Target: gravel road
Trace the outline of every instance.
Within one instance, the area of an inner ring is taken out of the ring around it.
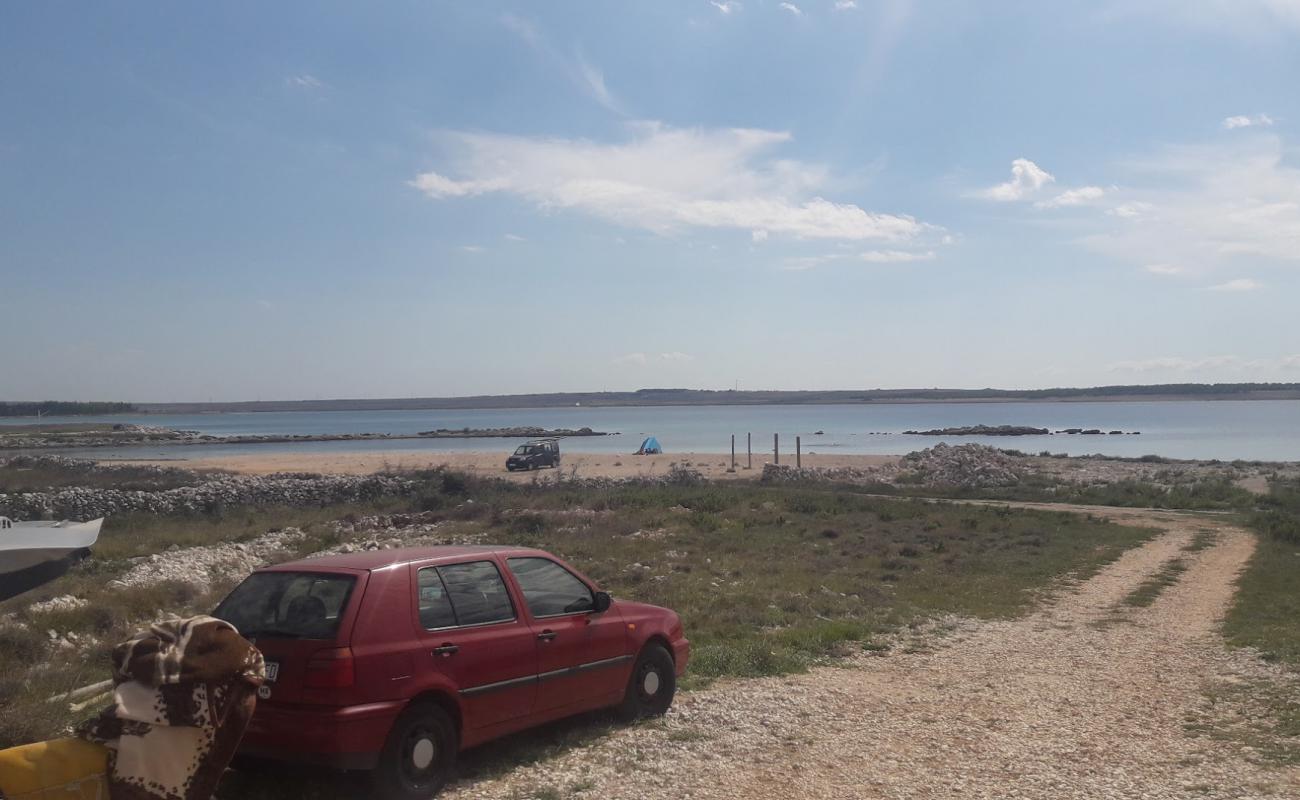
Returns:
[[[950,621],[945,634],[901,643],[887,656],[867,656],[792,677],[722,682],[709,690],[685,694],[665,719],[619,730],[588,745],[490,779],[462,781],[443,793],[446,798],[737,798],[1194,798],[1300,797],[1300,769],[1268,767],[1257,763],[1249,746],[1188,732],[1188,723],[1202,723],[1243,711],[1212,704],[1205,691],[1281,675],[1248,654],[1226,650],[1216,630],[1233,594],[1234,579],[1254,549],[1251,534],[1223,523],[1175,513],[1088,508],[1076,510],[1163,529],[1165,533],[1125,555],[1090,580],[1062,590],[1028,617],[1002,622]],[[1148,608],[1121,610],[1120,600],[1168,561],[1182,555],[1190,568]],[[1197,529],[1216,528],[1217,544],[1198,553],[1183,552]]]

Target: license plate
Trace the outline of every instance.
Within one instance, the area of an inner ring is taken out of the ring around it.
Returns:
[[[278,677],[279,663],[272,661],[265,662],[266,681],[269,683],[274,683]]]

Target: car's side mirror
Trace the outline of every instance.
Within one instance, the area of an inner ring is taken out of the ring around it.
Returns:
[[[594,613],[602,613],[608,610],[612,603],[612,598],[607,592],[601,591],[596,591],[593,596],[594,602]]]

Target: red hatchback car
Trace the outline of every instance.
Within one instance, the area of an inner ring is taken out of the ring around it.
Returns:
[[[239,752],[242,756],[310,762],[345,769],[370,769],[380,797],[404,800],[432,797],[448,778],[458,751],[509,733],[588,710],[613,707],[627,718],[661,714],[669,708],[690,653],[678,614],[667,609],[628,601],[616,601],[571,566],[543,551],[517,548],[446,546],[365,552],[307,559],[259,569],[223,599],[213,614],[232,623],[265,654],[268,678]]]

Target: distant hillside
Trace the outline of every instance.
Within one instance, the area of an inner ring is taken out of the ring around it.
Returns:
[[[76,415],[97,415],[133,412],[139,410],[134,404],[113,402],[75,402],[53,401],[35,401],[31,402],[0,402],[0,417],[34,417],[41,415],[71,416]]]
[[[521,408],[647,406],[827,404],[947,402],[1101,401],[1180,400],[1257,400],[1300,399],[1300,383],[1241,383],[1237,384],[1188,384],[1134,385],[1028,390],[978,389],[890,389],[810,391],[754,391],[671,389],[644,389],[633,392],[554,393],[427,398],[354,399],[184,403],[137,403],[139,411],[159,413],[185,413],[271,411],[397,410]]]

